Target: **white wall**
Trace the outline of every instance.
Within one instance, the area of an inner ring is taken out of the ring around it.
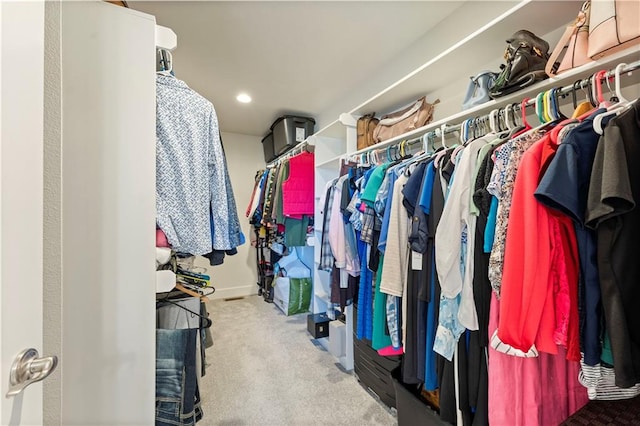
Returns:
[[[330,107],[323,111],[319,111],[316,117],[317,125],[316,129],[320,129],[337,119],[340,114],[351,110],[424,64],[429,60],[443,51],[443,46],[450,46],[461,40],[511,8],[520,1],[514,0],[504,1],[470,1],[452,13],[459,25],[452,26],[450,17],[446,18],[414,43],[408,46],[399,46],[397,55],[385,66],[364,72],[360,84],[350,89],[342,99],[338,100]],[[474,69],[482,72],[484,64],[474,64],[460,63],[459,66],[470,70],[470,76]],[[496,44],[496,53],[495,58],[500,58],[505,45],[502,41]],[[467,80],[460,82],[461,91],[465,91]],[[497,70],[501,62],[495,62],[491,68]],[[379,116],[392,111],[375,111]],[[432,102],[437,96],[428,95],[427,99]],[[511,34],[504,34],[506,39]],[[414,99],[406,99],[407,103]],[[436,110],[443,108],[441,104]],[[416,99],[421,95],[417,94]]]
[[[250,244],[252,236],[252,228],[244,215],[251,196],[254,183],[253,179],[257,170],[264,168],[265,164],[260,137],[222,132],[222,138],[228,164],[229,171],[241,225],[247,241],[244,245],[238,247],[238,254],[231,256],[226,256],[223,265],[213,267],[209,265],[208,259],[199,256],[194,263],[198,266],[207,268],[216,291],[212,298],[228,298],[245,296],[257,294],[257,274],[255,254],[255,249]]]
[[[61,423],[65,425],[134,425],[153,424],[155,392],[155,225],[155,118],[155,19],[151,16],[103,2],[63,2],[61,4],[62,104],[62,299],[64,306],[62,313],[62,400]]]

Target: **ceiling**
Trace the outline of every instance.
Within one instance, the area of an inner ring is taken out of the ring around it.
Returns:
[[[352,88],[362,84],[378,68],[383,66],[418,39],[437,23],[461,5],[461,1],[358,1],[354,2],[332,1],[258,1],[252,2],[236,1],[187,2],[183,1],[129,1],[130,7],[156,16],[157,23],[172,28],[178,37],[178,47],[173,53],[174,73],[192,88],[213,102],[218,115],[222,131],[263,136],[273,121],[282,114],[293,113],[315,117],[336,104]],[[247,92],[254,100],[249,104],[240,104],[235,97],[241,92]]]

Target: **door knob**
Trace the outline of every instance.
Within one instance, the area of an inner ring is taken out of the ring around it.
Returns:
[[[53,372],[57,366],[58,360],[57,356],[44,357],[40,358],[37,349],[30,348],[22,351],[16,356],[12,365],[10,373],[10,385],[9,390],[6,395],[6,399],[20,394],[28,385],[43,380]]]

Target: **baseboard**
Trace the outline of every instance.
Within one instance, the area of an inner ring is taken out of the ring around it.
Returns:
[[[256,295],[258,291],[258,288],[256,284],[248,286],[233,287],[227,288],[216,288],[215,293],[208,298],[216,300],[219,299],[235,298]]]

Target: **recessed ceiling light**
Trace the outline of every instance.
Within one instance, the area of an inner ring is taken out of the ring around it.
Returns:
[[[237,101],[241,102],[242,103],[249,103],[253,100],[252,99],[249,95],[245,93],[241,93],[236,97]]]

